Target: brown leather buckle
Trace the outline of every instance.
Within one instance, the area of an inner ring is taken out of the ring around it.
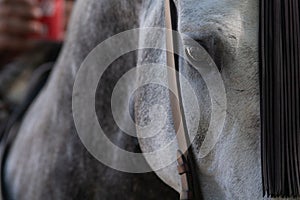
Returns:
[[[189,171],[188,165],[185,163],[182,164],[177,166],[177,168],[179,175],[182,175],[188,173]]]
[[[187,161],[183,153],[179,150],[178,149],[177,156],[178,157],[177,160],[178,165],[177,168],[179,175],[181,175],[185,174],[189,172],[189,168],[187,162]]]
[[[190,191],[181,191],[180,198],[180,200],[192,200],[193,196],[192,198],[192,192]]]

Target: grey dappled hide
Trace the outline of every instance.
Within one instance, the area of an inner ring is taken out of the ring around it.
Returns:
[[[48,83],[33,105],[25,118],[6,162],[5,169],[5,187],[11,199],[39,200],[44,199],[158,199],[163,195],[165,199],[177,199],[177,194],[161,182],[154,173],[142,174],[129,174],[116,171],[105,166],[92,157],[81,143],[75,129],[73,120],[71,107],[72,89],[76,73],[83,60],[92,49],[102,41],[115,34],[139,26],[139,20],[141,1],[98,0],[82,1],[77,2],[73,13],[66,43]],[[105,89],[97,91],[97,101],[96,105],[99,118],[104,117],[104,121],[111,119],[105,117],[109,107],[105,98],[109,98],[110,86],[120,74],[134,65],[137,56],[133,53],[119,59],[110,67],[115,73],[107,73]],[[119,146],[128,146],[130,151],[140,151],[136,140],[125,136],[113,123],[104,122],[105,128],[112,131],[108,133]],[[118,134],[122,136],[120,140],[115,140]]]
[[[211,113],[209,92],[201,76],[189,65],[184,62],[180,63],[180,71],[189,81],[194,89],[199,102],[200,116],[196,138],[192,146],[197,159],[198,177],[201,183],[201,189],[204,199],[263,199],[262,194],[260,159],[260,121],[259,98],[258,49],[259,2],[246,0],[180,0],[176,2],[179,16],[178,26],[181,33],[187,34],[203,46],[213,58],[219,69],[225,86],[227,98],[227,105],[225,125],[218,141],[209,154],[201,159],[200,148],[206,133]],[[137,122],[144,124],[151,123],[151,118],[145,114],[150,107],[158,102],[170,113],[167,89],[153,85],[140,92],[140,101],[136,101]],[[155,124],[159,127],[163,127],[158,137],[147,140],[141,139],[140,142],[143,152],[159,148],[174,138],[174,132],[172,126],[172,119],[169,114],[166,124]],[[163,3],[151,1],[148,12],[142,25],[147,26],[155,25],[164,26],[164,22],[159,15],[163,10]],[[157,172],[161,179],[178,191],[180,191],[180,179],[176,171],[176,163]],[[164,55],[152,52],[151,56],[139,57],[141,63],[156,62],[165,63]],[[195,105],[188,103],[190,98],[186,93],[186,89],[182,87],[182,95],[185,111],[194,109]],[[168,155],[163,155],[152,160],[148,159],[150,166],[154,166],[157,162],[163,162]],[[193,127],[196,122],[191,118],[187,120],[188,126]],[[151,38],[155,40],[155,36],[146,36],[140,41]],[[185,116],[189,116],[193,113],[185,112]],[[148,135],[146,133],[141,133],[138,130],[138,134]],[[153,70],[152,74],[158,73]],[[139,78],[143,79],[142,73]]]
[[[45,91],[40,96],[28,114],[24,122],[6,165],[6,174],[7,186],[14,198],[23,199],[69,199],[74,198],[97,199],[119,199],[125,196],[129,199],[158,199],[163,192],[164,200],[168,195],[157,181],[154,185],[153,175],[133,175],[125,174],[108,169],[93,159],[84,148],[77,137],[71,114],[71,98],[73,82],[77,69],[90,50],[102,41],[118,32],[137,27],[164,26],[164,2],[158,0],[148,1],[116,0],[86,1],[78,1],[72,20],[67,42]],[[200,122],[196,139],[192,146],[197,158],[198,177],[200,181],[204,199],[262,199],[260,159],[260,139],[258,51],[259,0],[180,0],[175,1],[179,16],[178,26],[180,32],[189,35],[205,47],[217,64],[224,82],[227,96],[227,115],[224,128],[218,142],[206,157],[200,158],[199,150],[206,132],[211,114],[209,93],[202,78],[193,68],[182,61],[179,70],[190,82],[198,98],[200,111]],[[157,85],[150,85],[138,91],[138,97],[135,106],[135,117],[138,124],[147,124],[151,118],[148,113],[149,106],[159,104],[170,113],[167,90]],[[152,50],[147,50],[131,54],[115,62],[115,71],[122,67],[131,66],[135,63],[165,63],[165,57],[163,52]],[[146,152],[156,149],[173,139],[172,117],[168,114],[168,119],[158,137],[139,141],[142,150]],[[175,162],[172,165],[157,172],[160,178],[176,190],[180,191],[180,178],[177,174]],[[109,85],[109,77],[106,77],[108,91],[97,91],[97,108],[103,108],[106,101],[101,100],[113,85]],[[131,151],[137,148],[136,141],[125,137],[118,141],[122,147],[126,146]],[[195,105],[188,104],[189,96],[185,95],[185,88],[181,88],[185,110],[191,110]],[[107,120],[107,129],[112,130],[111,137],[114,141],[114,135],[122,133]],[[140,37],[141,44],[146,40],[158,40],[154,35]],[[170,155],[160,155],[155,161],[162,161]],[[186,123],[192,126],[194,122],[190,117]],[[143,74],[139,74],[139,80],[143,80]],[[169,199],[176,198],[171,193]],[[151,167],[153,160],[148,160]],[[111,77],[118,78],[118,74]],[[102,116],[99,109],[98,116]],[[186,117],[192,113],[185,113]]]

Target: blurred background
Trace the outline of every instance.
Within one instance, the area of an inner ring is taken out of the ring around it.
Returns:
[[[22,112],[32,101],[44,85],[61,49],[70,16],[73,8],[74,0],[5,0],[0,2],[0,131],[3,132],[8,122],[9,117],[15,112]]]

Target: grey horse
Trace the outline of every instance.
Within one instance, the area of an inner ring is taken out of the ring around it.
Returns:
[[[77,71],[83,60],[95,46],[109,37],[126,30],[139,27],[164,27],[164,1],[93,0],[89,1],[79,0],[76,5],[71,22],[66,43],[49,81],[45,88],[31,107],[24,120],[5,163],[5,187],[11,199],[158,199],[173,199],[177,196],[152,174],[127,174],[113,170],[101,164],[88,153],[77,135],[72,116],[72,89]],[[219,70],[225,86],[227,97],[226,119],[223,130],[218,141],[207,155],[201,157],[201,147],[210,122],[211,113],[209,92],[200,74],[185,62],[181,62],[180,71],[192,85],[199,103],[200,113],[200,121],[192,148],[196,158],[196,166],[201,189],[204,199],[262,199],[260,159],[260,121],[259,100],[258,45],[259,1],[241,0],[180,0],[175,2],[178,13],[178,31],[192,38],[204,47],[214,60]],[[163,52],[147,50],[141,52],[133,52],[116,60],[108,70],[100,81],[96,97],[96,112],[109,138],[127,151],[139,152],[140,148],[144,152],[152,151],[174,138],[172,117],[168,115],[168,119],[159,135],[149,140],[136,140],[123,134],[113,122],[109,106],[111,93],[116,82],[125,72],[138,63],[166,63]],[[147,107],[158,103],[170,112],[167,89],[156,85],[150,85],[139,90],[136,99],[134,117],[139,124],[152,122]],[[165,183],[180,193],[180,178],[176,170],[176,162],[155,172]],[[189,102],[189,96],[185,94],[185,88],[182,88],[182,97],[184,102]],[[185,110],[192,110],[196,105],[184,103]],[[170,155],[161,155],[153,160],[162,160]],[[187,118],[188,126],[196,122],[191,118]],[[137,135],[151,134],[137,129]],[[154,161],[146,158],[150,166],[155,165]],[[150,37],[141,36],[140,43]],[[139,79],[143,79],[144,74],[139,74]],[[150,39],[158,39],[153,35]]]

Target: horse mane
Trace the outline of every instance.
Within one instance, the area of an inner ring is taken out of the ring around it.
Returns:
[[[299,96],[300,90],[300,18],[299,14],[300,8],[300,4],[299,0],[260,0],[260,81],[261,103],[261,114],[262,130],[261,139],[263,190],[265,195],[269,197],[300,197],[300,134],[300,101]]]

